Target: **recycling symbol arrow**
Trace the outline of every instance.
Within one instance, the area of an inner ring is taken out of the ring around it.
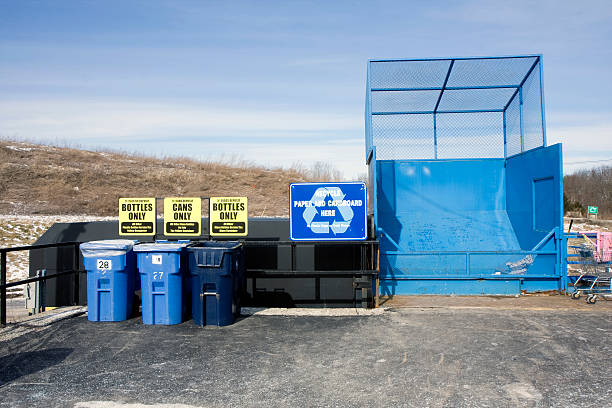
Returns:
[[[338,234],[344,233],[349,227],[354,215],[352,208],[348,205],[340,205],[336,207],[344,220],[336,220],[330,225],[328,221],[313,221],[318,212],[315,206],[316,198],[319,197],[325,197],[328,195],[336,201],[342,202],[345,196],[339,187],[320,187],[315,192],[309,202],[311,204],[304,210],[303,217],[308,227],[313,233],[326,234],[331,230],[335,235]]]

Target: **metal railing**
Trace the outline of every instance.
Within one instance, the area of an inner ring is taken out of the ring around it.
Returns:
[[[68,275],[74,275],[74,302],[78,304],[79,298],[79,283],[80,273],[84,271],[79,269],[80,251],[80,242],[62,242],[64,243],[43,244],[4,248],[0,248],[0,325],[5,326],[7,322],[7,289],[29,283],[35,282],[39,282]],[[62,247],[67,247],[72,246],[74,251],[73,254],[73,269],[54,273],[49,275],[34,277],[17,281],[7,282],[7,254],[11,252],[36,250],[40,249]]]
[[[374,282],[374,289],[372,294],[373,306],[377,308],[379,300],[379,272],[378,268],[379,256],[379,241],[375,240],[357,241],[254,241],[244,240],[245,248],[252,247],[290,247],[290,269],[246,269],[246,277],[253,279],[253,294],[256,295],[256,279],[261,278],[315,278],[315,302],[320,301],[321,285],[320,278],[353,278],[353,297],[352,301],[355,307],[357,302],[354,291],[361,290],[362,306],[366,306],[369,290],[371,293],[371,282]],[[296,268],[296,247],[301,246],[317,246],[315,245],[327,246],[358,245],[360,251],[359,268],[342,270],[304,270]],[[372,280],[364,279],[365,277]]]
[[[501,256],[511,257],[512,256],[530,256],[534,258],[539,255],[553,257],[559,255],[554,251],[539,251],[514,250],[512,251],[412,251],[408,252],[396,251],[382,251],[380,254],[394,256],[408,256],[448,257],[452,256],[459,257],[465,257],[464,264],[464,274],[460,274],[453,272],[448,275],[440,274],[416,274],[406,275],[405,278],[414,279],[474,279],[476,280],[485,278],[488,279],[521,279],[525,277],[524,272],[528,269],[531,263],[524,265],[523,272],[508,267],[508,270],[495,274],[496,270],[489,273],[472,273],[472,257],[493,257],[498,258]],[[555,274],[541,274],[540,278],[556,278],[562,275],[555,259]],[[536,275],[529,275],[530,279],[536,277]],[[504,265],[509,266],[505,262]]]

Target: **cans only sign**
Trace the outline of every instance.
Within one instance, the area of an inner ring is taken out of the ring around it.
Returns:
[[[164,200],[164,234],[167,236],[201,236],[201,198],[197,197],[166,197]]]
[[[156,198],[119,198],[119,235],[155,235],[156,231]]]
[[[210,226],[209,230],[211,236],[248,236],[248,201],[247,197],[210,197],[209,214]]]
[[[290,240],[365,240],[367,236],[366,185],[360,182],[352,182],[350,183],[299,183],[291,184],[289,189],[290,211]]]

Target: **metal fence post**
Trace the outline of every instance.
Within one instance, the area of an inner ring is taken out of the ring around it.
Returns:
[[[41,300],[42,292],[41,294],[42,286],[42,281],[37,281],[34,285],[34,306],[32,314],[37,314],[41,312],[42,298]],[[37,270],[35,276],[38,278],[42,276],[42,274],[41,270]]]
[[[295,257],[296,246],[293,242],[290,246],[291,248],[291,271],[295,271],[296,265],[296,255]]]
[[[75,272],[74,275],[74,291],[73,295],[74,297],[73,301],[74,305],[79,305],[80,301],[80,261],[79,244],[75,242],[74,246],[73,261],[73,268]]]
[[[6,285],[7,274],[6,265],[6,259],[7,255],[5,251],[1,251],[0,254],[0,285],[2,285],[2,290],[1,288],[0,295],[1,299],[0,304],[1,309],[0,314],[0,324],[5,327],[6,324],[6,314],[7,300],[6,287],[3,285]]]
[[[46,305],[46,282],[47,281],[43,280],[39,282],[39,298],[40,302],[39,313],[43,313],[45,311]],[[47,276],[46,271],[47,273],[46,269],[42,269],[40,272],[40,276],[42,277],[46,277]]]

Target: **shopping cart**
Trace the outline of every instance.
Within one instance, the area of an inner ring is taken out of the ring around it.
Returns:
[[[573,283],[574,291],[570,295],[572,299],[577,299],[584,295],[587,303],[594,304],[599,299],[607,299],[612,296],[612,271],[609,264],[603,264],[597,261],[603,257],[611,254],[601,254],[595,252],[595,248],[587,243],[579,245],[572,247],[577,253],[575,264],[579,265],[580,274],[577,280]]]

